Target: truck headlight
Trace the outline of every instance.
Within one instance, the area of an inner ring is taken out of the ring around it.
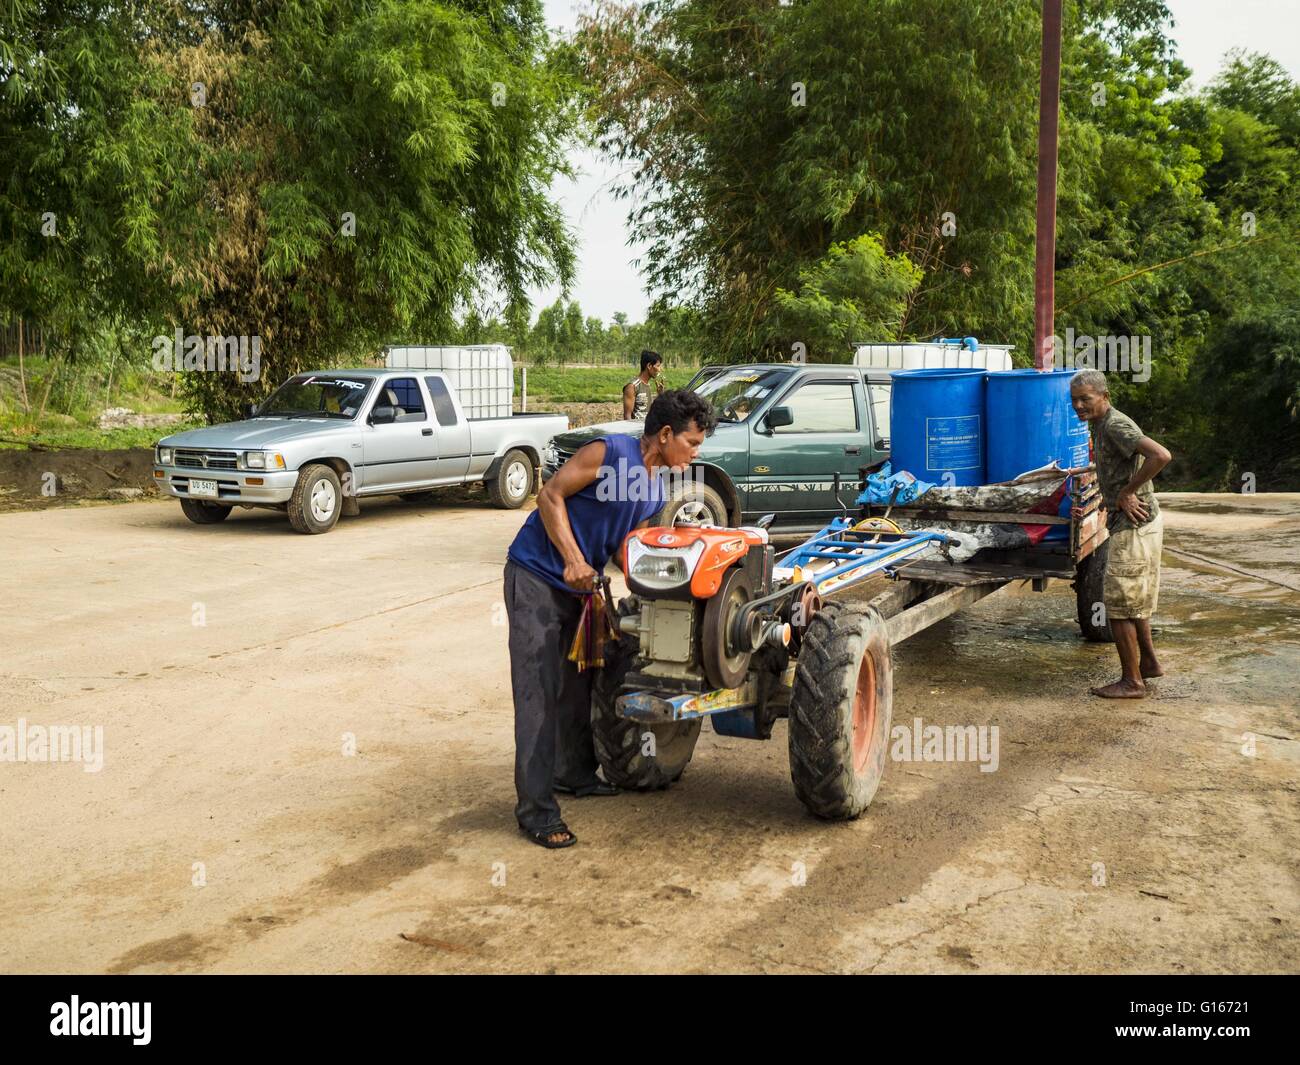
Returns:
[[[549,445],[544,449],[543,456],[543,465],[550,466],[559,466],[559,454],[557,449],[553,445]]]
[[[163,447],[159,446],[156,450],[157,454],[157,462],[161,465],[168,465],[172,464],[173,458],[173,449],[169,447]]]
[[[241,453],[241,465],[243,469],[264,470],[285,469],[285,464],[282,454],[278,453],[257,451],[250,451]]]

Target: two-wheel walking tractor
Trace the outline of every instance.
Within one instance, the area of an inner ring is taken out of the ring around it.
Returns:
[[[1103,616],[1093,607],[1101,598],[1106,529],[1094,473],[1091,468],[1072,472],[1070,516],[896,507],[889,512],[912,525],[935,524],[909,530],[863,506],[855,518],[845,513],[800,545],[778,555],[769,539],[768,518],[751,527],[680,526],[649,528],[631,533],[622,548],[622,567],[631,594],[616,605],[614,622],[622,634],[594,685],[592,720],[597,753],[607,780],[622,787],[645,790],[667,787],[683,775],[706,717],[719,735],[768,740],[776,718],[787,717],[791,775],[796,795],[813,814],[826,819],[854,819],[866,809],[880,784],[889,750],[893,687],[891,646],[1015,581],[1028,581],[1040,592],[1050,579],[1074,580],[1079,621],[1085,639],[1109,639]],[[1068,525],[1068,538],[1014,549],[982,550],[968,562],[953,562],[949,552],[961,542],[942,525],[952,523]],[[847,602],[833,598],[874,578],[880,594]]]

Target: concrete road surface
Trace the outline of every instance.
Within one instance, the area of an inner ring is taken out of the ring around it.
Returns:
[[[0,706],[0,972],[943,971],[1232,972],[1300,970],[1296,714],[1300,669],[1300,496],[1165,496],[1168,547],[1157,638],[1170,672],[1147,701],[1112,703],[1087,696],[1088,686],[1117,675],[1113,649],[1077,639],[1070,587],[1003,592],[896,648],[894,724],[998,726],[999,764],[893,761],[871,809],[857,823],[825,824],[805,815],[789,784],[784,720],[767,743],[703,734],[686,775],[671,791],[565,802],[578,847],[549,853],[524,841],[512,820],[512,722],[500,567],[522,515],[460,500],[419,507],[379,501],[323,537],[298,536],[274,513],[239,513],[222,526],[192,527],[170,501],[0,514],[4,558]],[[81,761],[4,760],[3,739],[55,724],[90,729]]]

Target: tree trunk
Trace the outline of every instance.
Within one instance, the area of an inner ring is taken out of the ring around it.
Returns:
[[[37,417],[37,421],[43,418],[54,381],[62,365],[61,359],[54,362],[48,374],[40,408]]]
[[[18,352],[21,390],[25,414],[30,414],[30,403],[27,390],[25,375],[24,350],[24,328],[23,319],[18,317]]]
[[[110,406],[112,381],[117,355],[122,352],[122,339],[120,331],[117,337],[117,342],[116,347],[110,360],[110,365],[108,373],[103,405],[106,408]]]

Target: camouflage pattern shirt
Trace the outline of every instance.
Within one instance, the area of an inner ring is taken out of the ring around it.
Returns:
[[[1135,526],[1118,505],[1118,496],[1144,461],[1136,447],[1145,434],[1133,420],[1112,406],[1105,415],[1089,424],[1099,484],[1108,513],[1108,528],[1113,533]],[[1144,525],[1155,519],[1159,511],[1152,484],[1149,480],[1136,490],[1136,496],[1148,509],[1148,518]]]

